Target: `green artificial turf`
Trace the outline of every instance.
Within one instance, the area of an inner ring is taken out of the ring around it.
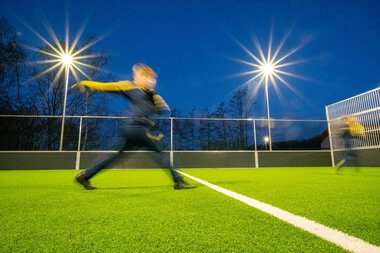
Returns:
[[[190,170],[186,172],[217,185],[234,191],[315,221],[362,239],[376,245],[380,245],[380,168],[361,168],[359,172],[353,168],[344,168],[341,175],[337,175],[332,167],[324,168],[284,168],[256,169]]]
[[[72,181],[76,171],[0,171],[0,252],[346,252],[341,248],[292,226],[240,202],[201,185],[193,190],[174,191],[170,180],[166,174],[159,170],[116,170],[104,172],[94,178],[93,183],[100,188],[95,191],[86,191]],[[277,181],[276,170],[269,171],[267,176],[264,171],[241,170],[237,171],[221,170],[183,170],[187,172],[204,176],[210,180],[230,188],[236,187],[242,192],[252,194],[255,187],[264,200],[277,199],[273,185]],[[270,175],[274,178],[273,184],[265,185],[264,180],[257,180],[256,177],[265,178]],[[257,185],[250,189],[250,182]],[[249,178],[250,173],[258,174]],[[344,176],[335,180],[344,180]],[[288,194],[294,194],[294,188]],[[260,187],[256,182],[262,182]],[[319,171],[326,177],[326,173]],[[292,176],[296,172],[289,172]],[[284,190],[283,196],[287,194]]]

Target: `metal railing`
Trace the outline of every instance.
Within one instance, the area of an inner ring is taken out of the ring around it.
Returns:
[[[322,120],[271,119],[272,142],[268,141],[268,119],[200,118],[179,118],[169,117],[167,118],[156,118],[157,127],[167,137],[163,139],[161,144],[166,151],[231,151],[254,150],[314,150],[329,149],[327,130],[327,122]],[[1,132],[0,137],[1,141],[0,146],[0,151],[39,151],[43,150],[50,151],[58,151],[60,146],[66,151],[117,150],[123,140],[123,129],[128,122],[129,117],[109,116],[65,116],[66,125],[62,144],[59,140],[62,116],[24,115],[0,115]]]

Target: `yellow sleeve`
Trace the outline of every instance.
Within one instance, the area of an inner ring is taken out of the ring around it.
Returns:
[[[126,91],[138,88],[136,85],[129,81],[110,82],[106,83],[102,82],[86,81],[81,81],[80,84],[89,88],[89,89],[101,91]]]
[[[166,102],[164,100],[160,95],[156,94],[153,95],[154,106],[157,112],[158,111],[166,111],[164,110],[170,111],[170,109]]]
[[[354,123],[350,125],[350,132],[352,136],[359,137],[364,137],[366,136],[365,131],[365,130],[364,126],[359,123]]]

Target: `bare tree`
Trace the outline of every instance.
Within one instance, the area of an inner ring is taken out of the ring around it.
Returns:
[[[232,147],[231,142],[231,126],[231,121],[221,120],[219,121],[215,121],[214,124],[214,132],[216,136],[215,140],[215,144],[217,150],[218,149],[224,150],[229,149]],[[211,115],[213,118],[217,118],[222,119],[226,117],[228,113],[228,111],[226,107],[225,106],[224,102],[221,102],[221,103],[217,105]]]
[[[15,108],[19,107],[22,103],[21,88],[21,71],[26,59],[26,54],[19,39],[18,40],[17,34],[13,26],[10,25],[5,18],[0,17],[0,91],[2,95],[0,97],[0,102],[1,110],[4,114],[5,109]]]
[[[30,81],[29,88],[35,99],[35,104],[38,109],[40,114],[47,115],[62,115],[64,101],[65,83],[65,74],[59,72],[59,68],[46,72],[51,66],[47,55],[37,53],[33,55],[33,62],[39,62],[31,66],[34,78]],[[66,110],[66,115],[81,115],[93,112],[98,112],[104,110],[106,103],[98,103],[105,95],[88,92],[83,96],[79,90],[68,90]],[[100,70],[107,63],[107,57],[105,52],[96,52],[92,45],[83,53],[87,55],[96,55],[96,57],[84,59],[84,63],[88,65],[94,66],[93,68],[85,69],[86,76],[91,79],[97,78],[102,79]],[[47,118],[47,149],[57,149],[60,132],[60,119],[56,118]],[[65,123],[65,138],[64,149],[71,149],[75,147],[77,138],[76,137],[78,126],[77,119],[68,117]],[[87,133],[96,136],[96,130],[91,131],[87,130],[92,127],[90,127],[86,120],[85,124],[86,134],[85,142],[87,137]],[[49,52],[51,48],[42,45],[41,50]],[[70,85],[77,81],[70,75]],[[86,46],[89,42],[84,43]]]
[[[200,145],[202,150],[210,150],[212,146],[211,140],[213,139],[211,138],[212,132],[212,128],[210,120],[206,120],[201,120],[200,123],[199,131],[200,133]],[[210,118],[211,115],[210,114],[208,109],[207,108],[202,111],[201,110],[200,117],[203,118]]]
[[[29,98],[23,94],[22,84],[26,78],[25,64],[27,56],[18,37],[14,27],[10,25],[6,19],[0,17],[0,94],[0,114],[31,114],[35,113],[35,109],[31,104]],[[29,118],[16,118],[2,117],[0,120],[0,150],[13,150],[26,149],[34,144],[27,138],[37,130],[33,125],[33,119]]]
[[[186,146],[188,141],[186,129],[185,124],[186,126],[186,122],[180,119],[178,119],[173,122],[173,124],[174,146],[175,149],[177,150],[181,150],[186,149]],[[173,117],[177,118],[181,117],[181,113],[178,110],[174,109],[172,110],[171,111],[171,117]]]
[[[241,119],[245,119],[249,117],[252,113],[252,108],[251,99],[249,99],[247,95],[248,89],[246,88],[239,88],[234,94],[230,101],[230,110],[231,116],[237,118]],[[246,149],[248,142],[248,128],[249,124],[248,121],[239,121],[237,124],[237,128],[238,136],[236,137],[237,141],[235,148],[240,149]]]
[[[194,119],[192,120],[188,120],[186,124],[186,132],[188,137],[189,137],[187,149],[190,150],[195,150],[196,148],[196,122]],[[196,113],[196,109],[194,107],[189,113],[188,115],[190,118],[195,118]]]

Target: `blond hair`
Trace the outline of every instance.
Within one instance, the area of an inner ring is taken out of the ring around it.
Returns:
[[[153,70],[152,68],[147,65],[143,63],[138,63],[133,65],[133,69],[132,67],[134,73],[138,73],[137,72],[144,76],[155,77],[157,77],[157,75]]]

